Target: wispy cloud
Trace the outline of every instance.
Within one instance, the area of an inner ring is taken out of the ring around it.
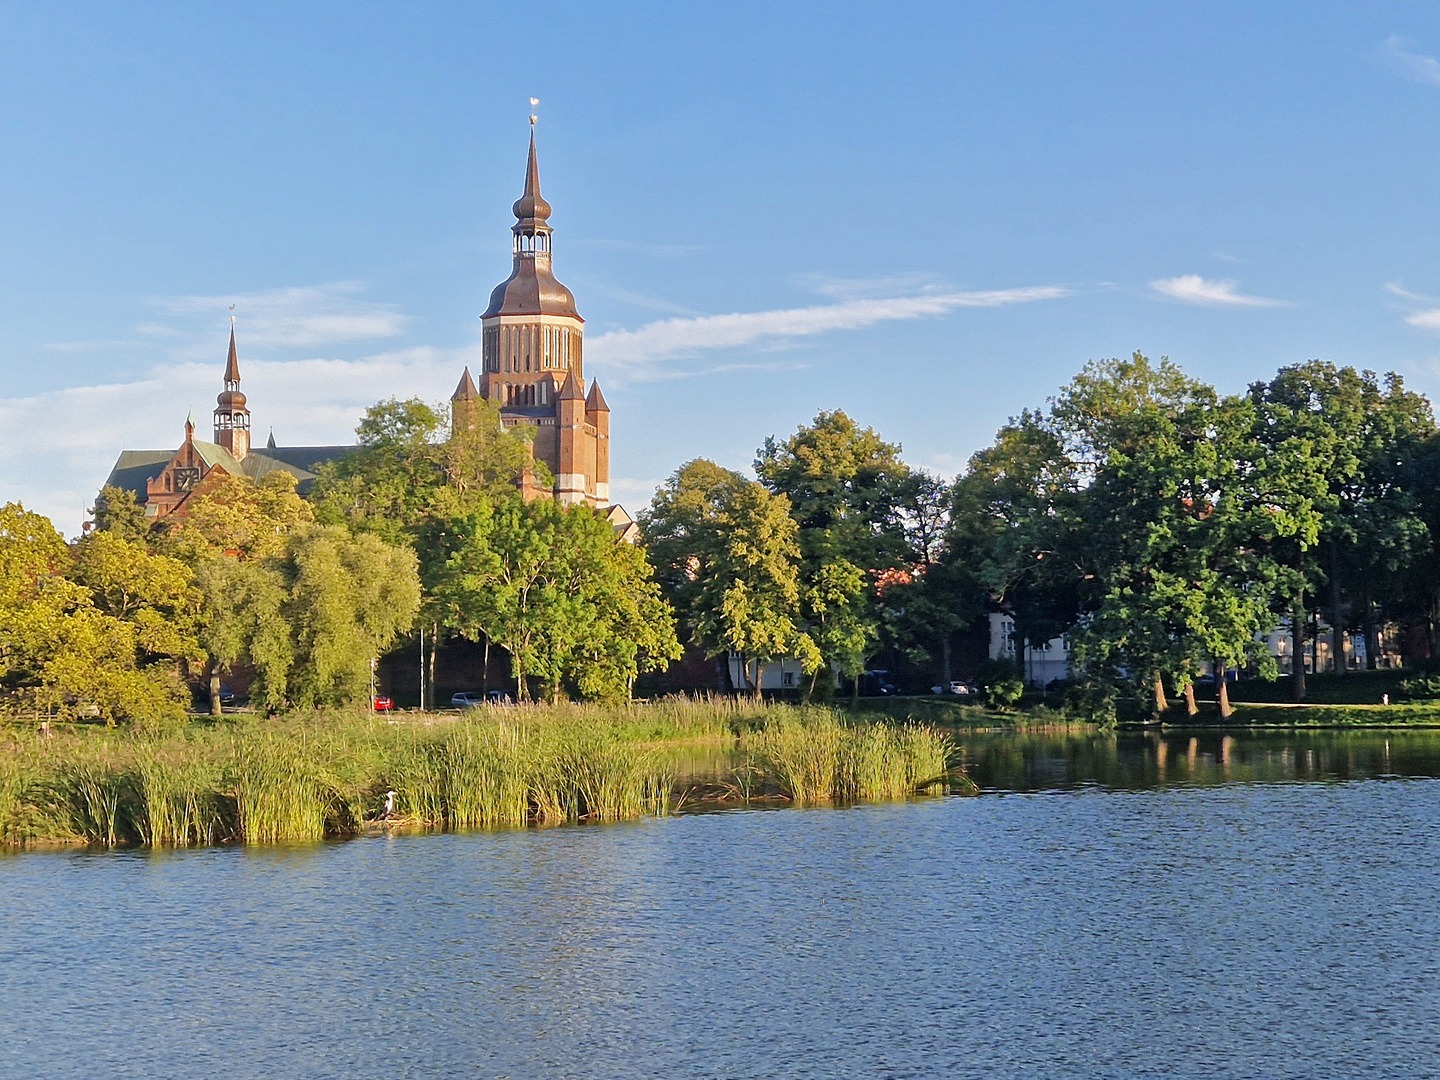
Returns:
[[[853,299],[841,303],[799,308],[662,320],[631,330],[609,331],[587,343],[587,356],[594,362],[637,378],[655,377],[647,370],[657,362],[707,351],[796,339],[835,331],[861,329],[881,322],[939,316],[960,308],[990,308],[1053,299],[1068,295],[1068,289],[1045,286],[978,292],[952,292],[883,299]]]
[[[1434,57],[1409,51],[1407,40],[1397,35],[1390,35],[1383,44],[1382,51],[1402,73],[1412,80],[1431,86],[1440,87],[1440,61]]]
[[[180,445],[186,412],[193,408],[201,434],[208,438],[209,415],[219,388],[219,360],[209,363],[177,363],[158,366],[134,382],[72,388],[21,398],[0,398],[0,504],[16,499],[52,518],[66,533],[77,533],[81,517],[122,448],[162,449]],[[446,400],[462,367],[478,363],[478,347],[451,351],[423,348],[383,354],[352,361],[317,359],[283,362],[242,358],[243,384],[251,403],[255,440],[262,444],[272,427],[280,444],[343,444],[353,442],[353,429],[366,407],[383,398],[416,395],[435,402]]]
[[[189,324],[203,319],[214,324],[229,313],[229,306],[234,304],[246,342],[253,347],[314,348],[341,343],[384,339],[402,334],[408,319],[395,305],[363,299],[364,285],[356,282],[339,282],[325,285],[279,289],[222,296],[159,297],[151,301],[156,309]],[[139,331],[154,336],[172,336],[176,330],[173,326],[148,324]]]
[[[1173,278],[1151,281],[1151,288],[1160,294],[1185,303],[1206,306],[1248,307],[1252,308],[1288,306],[1286,301],[1236,293],[1237,282],[1231,280],[1215,281],[1206,279],[1198,275],[1184,275]]]

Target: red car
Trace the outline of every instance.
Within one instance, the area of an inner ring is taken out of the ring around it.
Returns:
[[[373,701],[373,708],[375,712],[392,712],[394,707],[392,698],[385,696],[376,696]]]

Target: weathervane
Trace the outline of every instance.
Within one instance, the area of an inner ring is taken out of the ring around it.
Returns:
[[[531,112],[529,116],[529,120],[532,130],[537,121],[536,109],[540,103],[538,99],[532,97],[528,100],[531,107]]]
[[[236,306],[235,304],[230,304],[229,308],[232,325],[232,328],[235,324],[236,318],[234,313]]]

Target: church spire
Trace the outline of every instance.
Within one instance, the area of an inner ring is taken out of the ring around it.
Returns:
[[[227,363],[224,379],[226,390],[238,390],[240,381],[234,322],[232,316]]]
[[[224,380],[224,390],[217,397],[217,406],[214,412],[214,442],[226,450],[238,461],[243,461],[250,451],[250,414],[246,406],[246,396],[240,389],[240,377],[233,314]]]
[[[532,126],[523,195],[512,205],[512,211],[517,220],[514,230],[518,235],[527,231],[532,232],[537,227],[547,227],[551,208],[541,195],[536,145],[534,131]]]

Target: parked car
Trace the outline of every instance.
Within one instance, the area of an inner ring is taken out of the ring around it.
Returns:
[[[932,686],[931,692],[938,695],[948,693],[963,696],[971,696],[977,692],[975,688],[961,681],[956,680],[949,683]]]
[[[491,704],[502,705],[507,705],[512,704],[512,700],[509,694],[505,690],[496,689],[488,691],[488,700]]]
[[[860,682],[860,695],[865,696],[884,696],[896,694],[897,689],[896,685],[888,679],[888,670],[872,669],[863,673]]]
[[[484,698],[477,692],[457,692],[452,695],[451,702],[452,707],[464,709],[464,708],[477,707],[484,704]]]
[[[373,709],[377,712],[388,712],[393,711],[394,706],[392,698],[387,696],[376,696],[373,702]]]

